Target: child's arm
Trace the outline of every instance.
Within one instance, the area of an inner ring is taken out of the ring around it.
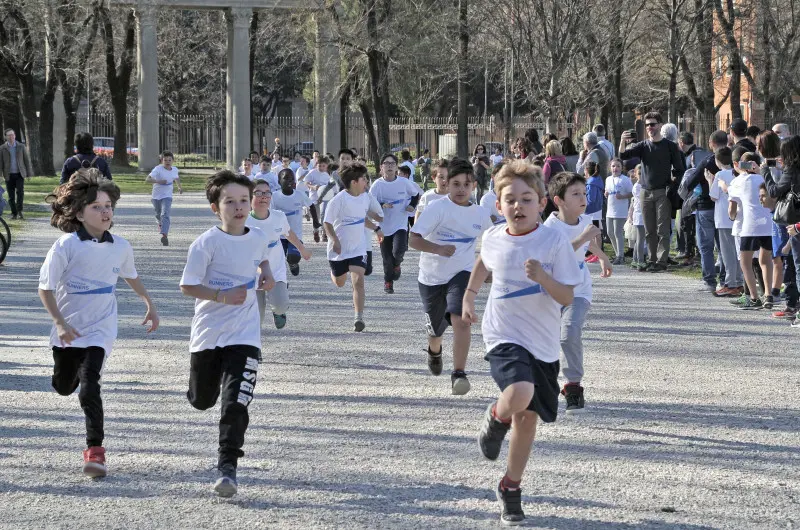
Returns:
[[[613,269],[609,258],[607,254],[597,245],[595,240],[591,240],[588,248],[590,252],[594,255],[598,257],[602,267],[601,278],[606,278],[611,276]]]
[[[177,184],[179,194],[182,194],[182,188],[180,180],[180,178],[176,178],[174,182]]]
[[[481,287],[487,279],[489,272],[483,263],[480,255],[476,261],[469,280],[462,302],[462,319],[470,324],[478,322],[475,306],[475,299]]]
[[[451,257],[455,252],[457,248],[453,245],[440,245],[427,240],[418,233],[411,231],[409,239],[409,246],[414,249],[420,251],[439,255],[445,257]]]
[[[286,235],[287,240],[291,243],[297,248],[300,253],[302,258],[306,260],[310,260],[312,256],[312,252],[305,248],[302,242],[292,230],[288,230],[290,231]]]
[[[332,243],[332,249],[335,254],[341,254],[341,243],[338,237],[335,232],[333,225],[328,222],[324,222],[324,229]]]
[[[737,202],[733,200],[729,200],[728,211],[729,215],[729,219],[734,220],[736,220],[735,219],[737,215],[737,210],[738,206]]]
[[[269,261],[265,259],[259,265],[259,276],[258,285],[257,289],[262,290],[269,291],[275,287],[275,281],[272,275],[270,266]]]
[[[578,250],[582,246],[588,242],[592,241],[598,236],[602,233],[601,229],[597,227],[593,224],[588,224],[580,236],[571,242],[572,244],[573,250]]]
[[[558,303],[563,306],[569,306],[574,300],[573,286],[565,285],[557,281],[543,269],[541,262],[529,258],[525,263],[525,269],[527,277],[531,280],[539,283],[544,290]]]
[[[199,284],[197,285],[180,285],[181,292],[185,295],[204,300],[208,300],[224,304],[235,305],[241,305],[245,302],[247,295],[247,289],[245,285],[240,286],[225,290],[219,289],[213,289]]]
[[[150,321],[150,325],[147,329],[147,333],[157,330],[159,326],[160,320],[155,307],[149,295],[140,278],[138,277],[133,279],[125,278],[125,282],[144,300],[147,310],[142,325],[146,325]]]
[[[71,344],[77,338],[82,335],[64,320],[63,316],[58,308],[54,292],[55,291],[39,289],[38,292],[43,305],[51,317],[56,327],[58,337],[62,344],[62,346]]]

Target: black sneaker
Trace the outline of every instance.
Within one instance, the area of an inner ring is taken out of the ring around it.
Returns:
[[[23,213],[21,212],[18,213],[18,218],[19,220],[23,220],[25,219]]]
[[[300,267],[298,263],[292,264],[290,262],[289,267],[290,273],[294,276],[298,276],[300,271]]]
[[[769,295],[767,295],[762,298],[762,305],[764,309],[772,309],[774,305],[774,300],[773,296]]]
[[[452,395],[464,395],[468,393],[471,388],[471,385],[469,381],[465,372],[460,370],[454,370],[451,375],[451,379]]]
[[[576,384],[566,384],[560,393],[565,396],[567,404],[566,409],[567,414],[572,414],[582,412],[584,408],[584,391],[583,387],[576,383]]]
[[[393,281],[396,281],[400,279],[401,275],[401,267],[396,265],[393,269]]]
[[[492,460],[496,460],[500,453],[503,440],[507,433],[511,429],[511,424],[506,424],[495,419],[492,413],[492,409],[496,405],[496,401],[489,404],[484,415],[480,428],[478,436],[478,441],[481,452],[486,459]]]
[[[357,332],[362,332],[365,328],[365,323],[364,321],[359,319],[354,322],[354,331]]]
[[[646,272],[650,271],[653,264],[649,263],[643,263],[642,265],[641,263],[637,269],[638,272]]]
[[[218,478],[214,485],[214,489],[220,497],[229,498],[236,494],[238,487],[236,479],[236,465],[229,463],[219,465],[218,470]]]
[[[677,266],[681,264],[680,263],[674,259],[672,259],[671,257],[667,259],[667,265]],[[684,254],[683,258],[687,257]]]
[[[503,489],[499,484],[496,493],[497,499],[501,506],[501,523],[506,526],[518,526],[524,524],[525,516],[521,506],[521,489]]]
[[[276,329],[280,329],[284,328],[287,322],[287,316],[284,314],[280,315],[273,313],[273,318]]]
[[[169,246],[169,243],[168,238],[166,234],[162,234],[160,240],[163,246]]]
[[[763,308],[763,301],[759,298],[752,299],[748,297],[745,297],[744,304],[740,305],[739,309],[746,310],[759,310]]]
[[[649,270],[649,272],[654,273],[662,272],[667,270],[668,266],[662,263],[658,262],[650,265]]]
[[[385,282],[384,287],[384,292],[387,294],[394,294],[393,283],[394,282]]]
[[[438,376],[441,375],[443,368],[442,354],[442,350],[440,348],[440,352],[436,353],[432,352],[429,346],[427,350],[428,356],[427,364],[431,374]]]

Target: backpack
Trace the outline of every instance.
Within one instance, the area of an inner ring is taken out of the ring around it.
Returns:
[[[565,167],[559,162],[551,159],[548,163],[550,167],[550,176],[551,178],[558,173],[566,171]]]
[[[600,177],[592,177],[587,183],[587,204],[585,214],[592,214],[602,210],[604,199],[604,185]]]
[[[684,173],[678,188],[677,193],[684,201],[681,209],[682,215],[688,216],[692,214],[702,193],[702,187],[699,183],[691,190],[687,189],[688,182],[694,178],[699,165],[713,154],[700,148],[693,151],[690,155],[689,160],[690,167]],[[702,158],[697,156],[702,154]]]
[[[98,155],[94,155],[94,158],[90,161],[87,159],[81,160],[78,155],[74,155],[72,158],[76,160],[81,168],[88,169],[94,167],[96,167],[95,164],[99,157]]]

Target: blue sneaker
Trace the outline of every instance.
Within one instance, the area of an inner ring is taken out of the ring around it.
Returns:
[[[219,477],[214,485],[214,489],[220,497],[229,498],[236,494],[238,487],[236,479],[236,469],[235,465],[228,463],[218,466],[218,473]]]

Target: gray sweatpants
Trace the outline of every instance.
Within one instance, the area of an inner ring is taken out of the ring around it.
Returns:
[[[276,282],[274,289],[270,291],[258,290],[256,292],[261,321],[264,321],[266,310],[266,301],[268,297],[272,312],[278,315],[285,315],[289,306],[289,296],[287,282]]]
[[[744,281],[737,250],[736,241],[731,229],[722,229],[717,229],[719,237],[720,256],[725,267],[725,277],[724,284],[729,288],[735,288],[744,286]]]
[[[561,309],[561,333],[560,342],[564,361],[562,365],[562,373],[569,383],[580,383],[584,374],[583,361],[583,355],[582,332],[591,304],[587,299],[580,297],[575,297],[572,304]]]
[[[636,239],[634,240],[633,251],[633,261],[640,264],[645,264],[647,261],[647,257],[645,253],[645,227],[641,225],[635,226],[636,232]]]
[[[624,238],[624,225],[626,221],[626,218],[614,218],[608,217],[606,219],[608,235],[617,258],[624,256],[625,249]]]

